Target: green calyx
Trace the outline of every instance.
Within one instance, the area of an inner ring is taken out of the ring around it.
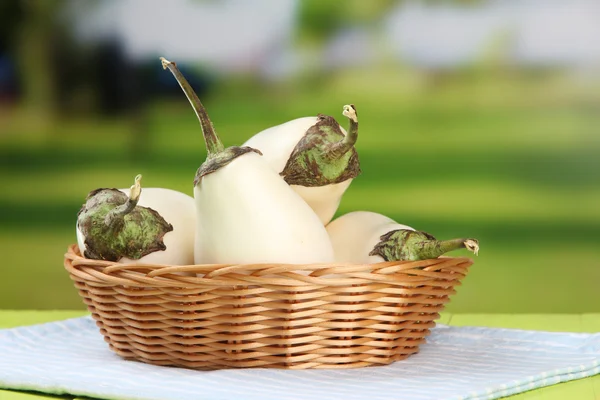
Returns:
[[[357,151],[354,147],[358,136],[358,123],[356,110],[354,105],[345,105],[343,115],[349,118],[348,134],[344,135],[338,123],[333,117],[319,114],[316,124],[309,128],[306,133],[293,150],[283,170],[280,174],[288,184],[310,187],[323,186],[342,182],[354,178],[361,173]]]
[[[137,205],[141,191],[140,180],[142,175],[138,175],[130,191],[130,197],[116,189],[98,189],[89,193],[85,203],[79,211],[77,225],[84,237],[85,250],[83,255],[87,258],[113,261],[117,261],[124,257],[135,260],[155,251],[167,250],[162,237],[173,229],[172,225],[166,222],[155,210]]]
[[[208,115],[205,108],[189,83],[177,67],[176,63],[167,60],[163,57],[160,57],[161,62],[164,69],[169,69],[179,84],[188,99],[198,118],[206,145],[207,149],[207,160],[198,168],[194,181],[194,186],[198,185],[203,177],[220,169],[225,166],[238,157],[249,152],[255,152],[262,155],[260,151],[247,146],[241,147],[234,146],[226,149],[218,136]]]
[[[412,261],[436,258],[450,251],[465,248],[477,255],[479,250],[479,242],[475,239],[466,239],[464,238],[440,241],[428,233],[403,229],[399,229],[388,232],[380,237],[380,241],[369,254],[372,256],[380,256],[386,261]]]

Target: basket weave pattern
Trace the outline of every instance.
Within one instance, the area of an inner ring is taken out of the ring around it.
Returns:
[[[200,265],[186,266],[130,265],[82,258],[76,245],[71,245],[65,255],[65,267],[111,349],[122,357],[154,364],[202,369],[262,367],[304,369],[309,368],[350,368],[388,364],[416,353],[461,279],[465,276],[472,262],[470,258],[449,257],[411,262],[389,262],[369,265],[337,264],[300,266],[271,264],[251,265]]]

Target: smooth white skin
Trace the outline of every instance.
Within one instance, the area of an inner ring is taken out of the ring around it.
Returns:
[[[325,263],[333,261],[333,250],[326,230],[314,212],[257,153],[251,152],[234,159],[231,163],[212,173],[204,176],[194,190],[199,224],[196,231],[195,264],[224,263],[230,264],[241,263],[279,263],[298,264]]]
[[[318,117],[303,117],[269,128],[258,133],[245,142],[242,146],[248,146],[260,150],[268,164],[278,173],[283,170],[294,148],[310,127],[316,124]],[[345,191],[353,179],[336,184],[318,187],[307,187],[295,185],[290,185],[309,205],[319,217],[323,225],[329,223],[337,210]],[[346,130],[340,127],[344,135],[348,134]]]
[[[411,227],[397,223],[393,220],[383,215],[377,213],[365,211],[356,211],[341,216],[327,225],[327,230],[334,250],[336,262],[343,262],[363,264],[370,263],[377,263],[385,260],[379,256],[369,256],[369,254],[380,240],[381,236],[391,231],[399,229],[404,229],[415,230]]]
[[[327,225],[331,220],[336,212],[342,199],[342,197],[348,187],[349,187],[353,179],[348,179],[348,180],[335,184],[317,187],[309,187],[294,185],[289,185],[293,190],[300,195],[318,217],[323,225]]]
[[[242,146],[248,146],[260,150],[263,155],[263,159],[278,173],[283,170],[293,150],[302,137],[305,135],[308,129],[317,123],[317,117],[305,117],[292,120],[279,125],[268,128],[256,134],[246,141]]]
[[[196,207],[193,197],[177,191],[161,188],[143,188],[137,205],[151,208],[158,212],[165,220],[173,226],[173,230],[164,234],[163,241],[167,250],[153,252],[137,260],[134,260],[124,257],[117,262],[136,264],[143,263],[177,265],[192,265],[194,261],[194,241],[196,226]],[[79,247],[83,255],[85,248],[83,235],[77,227],[77,238]],[[118,189],[124,193],[129,195],[129,189]]]

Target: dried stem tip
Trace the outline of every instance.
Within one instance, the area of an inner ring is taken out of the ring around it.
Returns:
[[[141,194],[141,182],[142,176],[143,175],[139,174],[134,178],[134,186],[133,184],[130,188],[129,200],[133,199],[137,202],[138,201]]]
[[[354,123],[358,123],[357,114],[355,106],[352,104],[348,105],[344,105],[342,114],[353,121]]]
[[[166,70],[170,64],[175,64],[176,67],[176,64],[172,62],[171,62],[165,58],[164,57],[160,57],[161,65],[162,63],[163,69],[165,69]]]
[[[479,245],[477,240],[473,239],[468,239],[464,241],[464,247],[468,250],[472,252],[477,256],[479,251]]]

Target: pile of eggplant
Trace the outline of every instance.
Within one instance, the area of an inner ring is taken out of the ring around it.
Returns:
[[[477,239],[468,238],[438,240],[429,234],[398,223],[382,214],[366,211],[350,212],[332,221],[344,193],[361,171],[355,144],[358,136],[358,115],[354,105],[344,105],[342,113],[347,119],[347,131],[333,117],[325,115],[299,118],[259,132],[241,146],[224,147],[199,99],[175,63],[161,57],[162,66],[171,72],[183,90],[199,119],[207,150],[207,158],[197,171],[194,180],[193,198],[180,192],[162,188],[141,188],[141,175],[135,176],[134,185],[127,189],[100,188],[90,192],[78,215],[76,227],[78,247],[85,258],[131,263],[149,263],[171,265],[276,263],[280,264],[347,263],[361,264],[388,261],[432,259],[452,250],[465,248],[477,254],[479,247]]]

